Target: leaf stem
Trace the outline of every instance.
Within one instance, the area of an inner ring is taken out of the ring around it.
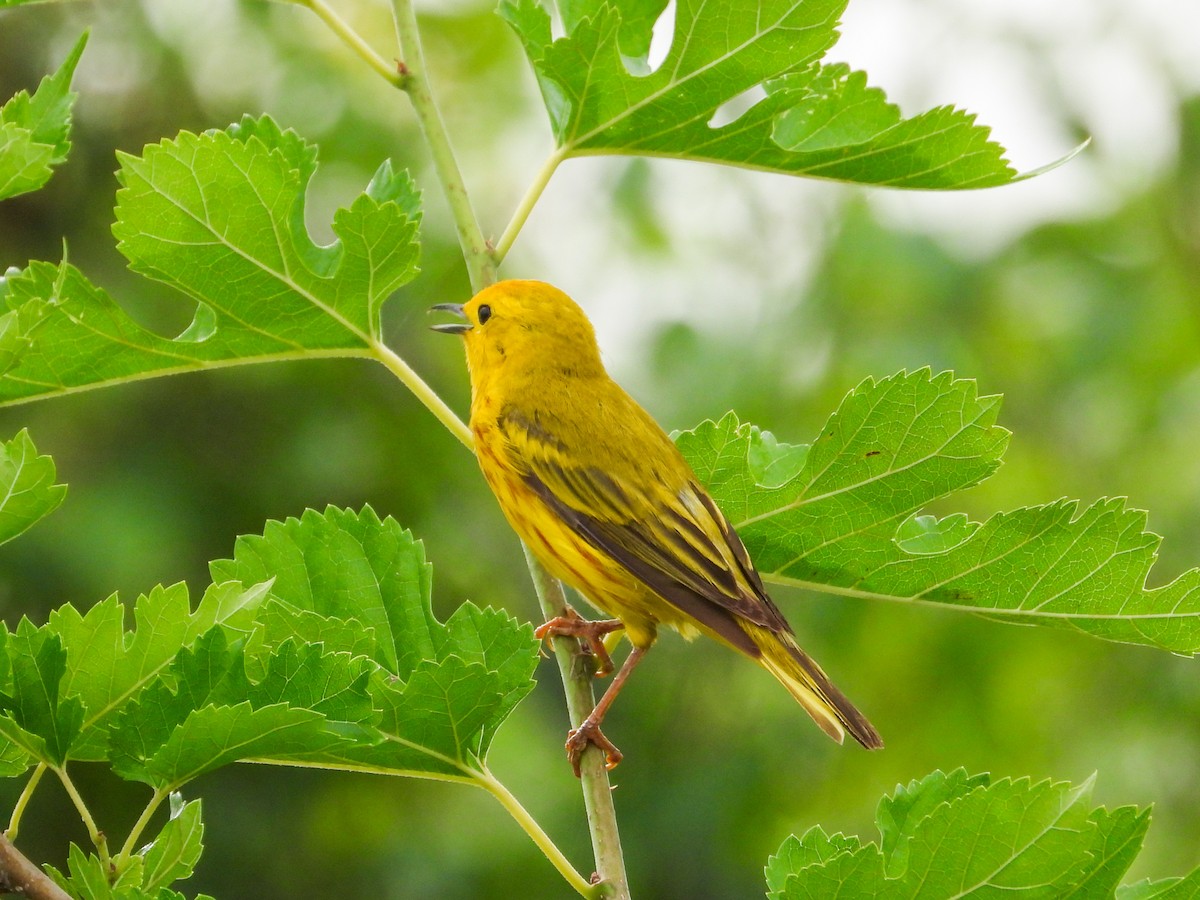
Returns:
[[[39,762],[17,801],[13,810],[8,827],[5,832],[10,840],[15,840],[17,836],[21,817],[47,768],[47,763]]]
[[[585,897],[598,900],[602,895],[600,886],[590,882],[574,867],[519,801],[500,781],[495,778],[485,765],[481,765],[478,774],[478,784],[494,796],[528,835],[574,890]]]
[[[397,87],[401,86],[406,78],[395,64],[390,64],[373,49],[336,11],[322,0],[290,0],[298,5],[306,7],[316,14],[338,37],[388,82]]]
[[[561,162],[567,157],[563,149],[557,149],[547,159],[536,175],[514,213],[492,253],[492,257],[496,265],[502,263],[533,208],[540,198],[552,176]]]
[[[76,808],[98,853],[100,859],[106,871],[110,865],[110,859],[107,847],[107,840],[104,834],[97,826],[82,797],[64,767],[51,767],[59,779]]]
[[[629,900],[629,891],[611,787],[603,753],[596,746],[588,746],[581,759],[580,778],[598,873],[605,891],[600,896],[614,900]],[[578,640],[571,638],[555,638],[554,649],[564,687],[570,722],[574,725],[580,723],[595,707],[592,668],[576,665],[581,656]],[[546,619],[565,614],[567,605],[563,585],[549,574],[528,549],[523,545],[538,600]]]
[[[137,843],[152,817],[165,798],[169,796],[169,792],[161,789],[155,789],[154,793],[128,835],[117,856],[116,865],[119,873],[128,863],[135,850]]]
[[[402,69],[404,76],[401,87],[408,94],[432,157],[433,164],[451,210],[473,289],[477,292],[496,280],[496,266],[478,223],[439,110],[434,100],[426,71],[413,0],[392,0],[397,37],[403,58]]]
[[[381,342],[372,340],[371,345],[377,359],[382,362],[453,435],[468,448],[472,448],[473,438],[468,427],[433,389],[397,354]]]

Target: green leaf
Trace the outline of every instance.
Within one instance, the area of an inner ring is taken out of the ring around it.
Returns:
[[[1150,822],[1150,809],[1141,810],[1127,806],[1111,811],[1100,809],[1094,810],[1089,817],[1089,824],[1094,826],[1099,837],[1092,850],[1093,859],[1086,874],[1075,883],[1069,891],[1062,894],[1063,900],[1097,897],[1112,897],[1125,873],[1129,868],[1140,850]]]
[[[910,782],[908,786],[898,786],[894,794],[881,800],[877,811],[876,818],[881,836],[881,849],[895,871],[903,871],[907,864],[908,843],[915,825],[924,819],[939,805],[953,800],[991,782],[987,774],[970,776],[961,768],[947,774],[936,771],[920,781]]]
[[[578,0],[560,5],[567,35],[552,42],[549,15],[536,0],[503,0],[499,11],[519,35],[535,70],[558,144],[564,156],[622,153],[702,160],[777,172],[909,188],[971,188],[1008,183],[1019,177],[1003,158],[1003,148],[988,139],[989,129],[975,124],[974,115],[943,106],[907,119],[865,77],[844,64],[819,62],[837,39],[836,27],[847,0],[728,0],[719,4],[681,3],[677,6],[672,44],[663,64],[650,73],[646,60],[652,25],[665,4],[648,0]],[[714,115],[727,103],[759,86],[767,95],[731,123],[713,126]]]
[[[485,758],[489,741],[495,730],[515,705],[498,686],[496,674],[477,663],[468,663],[454,655],[441,660],[423,662],[405,683],[382,683],[375,692],[375,701],[384,709],[379,725],[389,741],[354,758],[408,772],[425,772],[459,776]]]
[[[1070,628],[1110,640],[1144,644],[1180,653],[1200,652],[1200,570],[1191,570],[1163,588],[1145,586],[1161,538],[1145,531],[1145,513],[1125,508],[1123,500],[1103,499],[1081,510],[1076,502],[1064,501],[997,514],[980,525],[955,515],[939,521],[916,515],[926,504],[984,480],[998,467],[1009,433],[995,424],[1000,398],[976,396],[974,383],[923,370],[875,381],[869,379],[849,394],[810,448],[799,471],[785,484],[760,484],[770,445],[756,429],[739,423],[732,414],[679,435],[678,444],[738,531],[766,580],[844,595],[913,602],[975,612],[1001,621]],[[797,457],[794,447],[775,450],[786,467]]]
[[[30,755],[19,744],[0,741],[0,777],[14,777],[22,774],[33,765]],[[0,720],[0,736],[3,736],[3,722]]]
[[[949,898],[967,896],[1112,897],[1119,881],[1139,851],[1149,823],[1149,810],[1091,808],[1091,779],[1078,787],[1060,782],[1003,779],[989,784],[986,776],[968,776],[961,770],[947,775],[937,771],[880,802],[879,828],[884,841],[879,846],[813,829],[801,839],[789,838],[767,865],[767,881],[771,900],[832,897]]]
[[[47,628],[37,628],[27,619],[22,619],[16,632],[7,636],[6,649],[12,670],[12,695],[0,699],[0,735],[30,755],[50,765],[61,765],[81,729],[84,713],[83,705],[77,697],[65,697],[60,685],[67,668],[67,654],[60,639]]]
[[[269,586],[265,584],[245,588],[239,584],[228,583],[209,588],[193,613],[186,584],[156,588],[136,601],[134,608],[134,629],[124,630],[125,610],[114,595],[95,605],[84,615],[68,604],[51,613],[47,629],[60,638],[66,651],[67,663],[62,680],[62,693],[80,700],[85,710],[80,739],[69,755],[80,760],[104,760],[106,752],[108,726],[126,703],[158,678],[182,651],[219,624],[231,629],[248,628]]]
[[[386,298],[417,274],[419,196],[409,176],[382,164],[365,192],[334,214],[335,243],[319,248],[304,227],[304,192],[316,168],[316,150],[266,117],[246,119],[224,131],[181,134],[174,140],[148,146],[141,157],[122,154],[115,235],[133,270],[169,284],[197,301],[192,325],[172,340],[141,328],[109,295],[72,266],[35,262],[22,272],[8,273],[0,290],[9,331],[0,331],[0,362],[10,366],[0,379],[0,403],[26,400],[153,376],[245,362],[317,356],[369,355],[379,336],[379,310]]]
[[[272,580],[271,596],[286,606],[276,608],[276,615],[285,608],[335,620],[361,622],[377,636],[371,657],[389,671],[405,677],[421,660],[434,656],[433,629],[439,628],[429,604],[432,575],[422,544],[390,518],[381,521],[368,506],[361,513],[329,507],[324,514],[308,509],[301,518],[267,522],[262,536],[240,536],[236,543],[233,559],[211,562],[209,571],[214,581]],[[326,649],[351,652],[362,645],[356,636],[353,646],[327,643]]]
[[[145,760],[137,770],[125,769],[122,774],[145,782],[159,789],[176,788],[205,773],[237,761],[256,759],[283,759],[304,758],[330,752],[350,739],[329,727],[326,718],[316,711],[279,704],[255,708],[247,701],[233,706],[205,706],[191,713],[171,734],[167,741]]]
[[[224,633],[218,628],[212,628],[191,646],[183,648],[173,657],[167,670],[121,708],[115,717],[109,737],[109,754],[114,770],[124,777],[145,781],[158,788],[177,786],[171,778],[160,779],[149,763],[191,715],[202,708],[218,705],[231,705],[245,700],[250,688],[240,644],[230,647]]]
[[[255,707],[283,703],[315,711],[334,721],[347,722],[364,722],[373,717],[371,701],[367,693],[368,678],[374,669],[364,657],[357,658],[345,653],[326,653],[323,644],[306,644],[290,638],[268,656],[265,675],[246,694]]]
[[[842,855],[855,853],[861,846],[861,842],[857,837],[838,834],[830,836],[819,826],[814,826],[801,837],[789,836],[774,855],[769,858],[765,871],[769,897],[774,900],[785,890],[788,877],[806,867],[827,861]]]
[[[201,818],[201,800],[196,800],[183,804],[176,810],[177,795],[172,795],[172,815],[152,844],[142,852],[143,862],[142,886],[147,890],[167,887],[174,882],[191,876],[202,852],[204,827]]]
[[[322,514],[309,510],[299,519],[268,523],[263,535],[239,538],[233,559],[211,564],[214,580],[273,577],[273,602],[264,607],[263,628],[271,634],[254,636],[270,648],[274,640],[308,632],[311,640],[319,636],[326,653],[365,654],[381,669],[369,684],[377,723],[388,740],[306,758],[321,763],[467,778],[475,761],[484,757],[496,729],[531,688],[537,648],[529,625],[519,625],[503,612],[464,604],[442,625],[431,609],[431,572],[422,545],[390,518],[380,520],[369,507],[358,513],[330,507]]]
[[[309,349],[359,349],[378,336],[378,310],[384,299],[417,273],[417,191],[406,173],[394,174],[387,163],[373,178],[369,193],[360,194],[349,208],[336,211],[332,228],[338,240],[330,246],[318,247],[304,229],[304,192],[316,169],[316,151],[291,131],[283,132],[269,117],[247,118],[227,130],[195,135],[183,131],[177,138],[146,147],[142,158],[121,154],[115,234],[133,269],[180,289],[209,306],[216,315],[216,336],[229,327],[228,343],[244,356]]]
[[[89,855],[72,842],[68,858],[68,877],[50,865],[45,867],[55,882],[72,897],[81,900],[185,900],[184,895],[163,887],[156,887],[142,882],[140,859],[135,857],[131,865],[122,872],[115,883],[109,883],[107,867],[96,855]],[[196,900],[213,900],[208,895],[197,895]]]
[[[87,854],[72,842],[69,849],[68,864],[69,878],[65,878],[52,868],[51,873],[59,885],[76,897],[85,898],[85,900],[107,900],[115,895],[108,881],[104,865],[97,856]]]
[[[272,597],[265,604],[257,617],[254,630],[247,641],[248,664],[253,672],[259,672],[259,658],[264,650],[279,646],[289,640],[318,643],[327,648],[346,653],[353,657],[364,656],[376,659],[379,652],[379,638],[375,629],[354,618],[345,619],[322,615],[311,610],[300,609]]]
[[[12,440],[0,444],[0,543],[6,542],[27,530],[59,506],[66,495],[66,485],[55,484],[56,472],[54,463],[50,456],[39,455],[26,429],[22,429]]]
[[[53,174],[53,167],[65,161],[71,146],[69,139],[72,106],[77,95],[70,91],[70,83],[89,37],[86,31],[79,39],[63,63],[53,75],[44,78],[32,96],[26,91],[19,92],[0,108],[0,200],[38,189],[44,185]],[[0,2],[0,7],[15,4]]]
[[[110,756],[114,770],[124,777],[145,782],[161,790],[173,790],[201,774],[242,759],[290,759],[328,752],[365,734],[363,729],[345,729],[314,707],[325,707],[329,712],[362,711],[366,700],[365,659],[356,664],[344,655],[319,656],[319,647],[298,655],[295,643],[288,643],[268,662],[267,677],[257,685],[248,679],[241,642],[230,645],[222,628],[213,628],[191,647],[181,650],[166,673],[125,706],[115,720],[110,736]],[[357,700],[347,696],[357,690]]]

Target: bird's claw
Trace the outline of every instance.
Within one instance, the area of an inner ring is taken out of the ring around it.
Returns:
[[[602,677],[611,673],[614,668],[612,660],[604,641],[605,636],[624,627],[623,623],[618,619],[589,621],[581,617],[575,610],[568,607],[567,615],[554,617],[537,628],[534,633],[540,641],[551,640],[555,637],[567,636],[579,639],[585,652],[591,653],[596,659],[596,677]]]
[[[581,759],[588,746],[593,744],[605,753],[605,769],[612,770],[623,760],[623,754],[602,732],[598,724],[587,719],[577,728],[569,731],[565,747],[569,761],[577,778],[581,776]]]

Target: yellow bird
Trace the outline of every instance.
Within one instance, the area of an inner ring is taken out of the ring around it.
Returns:
[[[436,331],[463,335],[472,389],[470,425],[480,466],[509,523],[551,574],[572,587],[613,620],[587,623],[572,610],[538,628],[537,636],[572,635],[583,639],[599,659],[598,675],[613,669],[602,637],[623,628],[633,648],[613,682],[587,718],[567,736],[567,753],[577,776],[581,754],[591,742],[604,750],[609,769],[621,760],[621,752],[600,732],[600,724],[625,680],[655,640],[660,626],[670,626],[689,638],[702,633],[738,651],[763,666],[782,683],[822,730],[840,743],[846,731],[868,750],[883,747],[878,733],[797,644],[794,633],[767,593],[741,541],[673,442],[649,414],[609,377],[602,363],[593,328],[581,308],[562,291],[539,281],[509,280],[488,287],[465,304],[440,304],[432,308],[460,315],[465,321],[433,326]]]

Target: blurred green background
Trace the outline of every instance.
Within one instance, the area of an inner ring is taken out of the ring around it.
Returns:
[[[1152,582],[1165,583],[1200,559],[1200,72],[1179,44],[1199,15],[1187,0],[1132,9],[1101,1],[1083,8],[860,0],[832,57],[864,68],[909,112],[950,100],[977,110],[1024,168],[1048,161],[1092,133],[1094,146],[1063,170],[1012,188],[965,195],[902,195],[677,163],[588,159],[564,165],[511,255],[504,274],[555,280],[592,312],[614,373],[672,430],[733,410],[791,442],[809,440],[845,393],[864,377],[928,365],[978,379],[982,391],[1006,394],[1001,422],[1016,433],[1003,470],[988,483],[939,507],[984,517],[998,510],[1065,497],[1129,496],[1166,540]],[[879,755],[831,745],[768,676],[718,647],[664,639],[623,695],[606,730],[626,753],[615,795],[635,898],[743,898],[762,894],[762,865],[786,835],[817,824],[870,837],[879,795],[937,767],[1081,780],[1098,770],[1100,802],[1155,804],[1154,823],[1133,877],[1181,874],[1200,863],[1200,681],[1195,662],[1060,632],[1008,627],[963,615],[778,590],[777,599],[807,646],[878,726],[889,746]],[[423,536],[435,566],[435,601],[443,616],[465,597],[533,619],[537,612],[519,550],[468,454],[378,365],[348,361],[262,366],[170,378],[0,411],[4,437],[27,425],[71,489],[63,509],[0,553],[0,613],[10,625],[69,601],[85,607],[116,590],[129,600],[157,583],[208,584],[206,562],[229,555],[236,536],[311,507],[370,504]],[[467,382],[458,347],[426,330],[425,307],[469,291],[407,104],[298,7],[253,3],[132,0],[120,3],[32,6],[0,13],[0,97],[36,85],[87,25],[94,30],[79,73],[74,153],[45,190],[0,204],[0,263],[59,258],[65,235],[71,259],[151,327],[174,335],[191,319],[188,300],[128,274],[111,238],[114,152],[265,111],[320,145],[323,166],[310,191],[309,225],[317,239],[385,156],[413,169],[428,189],[423,272],[385,310],[389,342],[466,414]],[[188,889],[224,897],[549,898],[570,892],[522,833],[483,792],[431,783],[242,766],[202,778],[208,849]],[[496,235],[551,143],[519,46],[486,4],[462,0],[423,11],[428,61],[486,231]],[[491,764],[581,868],[590,855],[579,792],[560,749],[566,722],[555,668],[543,662],[539,686],[499,734]],[[87,838],[59,788],[47,784],[24,820],[21,843],[32,858],[63,864],[67,841]],[[144,790],[84,766],[77,779],[111,829],[122,835],[141,808]],[[337,4],[387,58],[394,54],[385,3]],[[1136,103],[1117,99],[1115,82],[1137,92]],[[19,785],[1,784],[0,801],[11,804]]]

